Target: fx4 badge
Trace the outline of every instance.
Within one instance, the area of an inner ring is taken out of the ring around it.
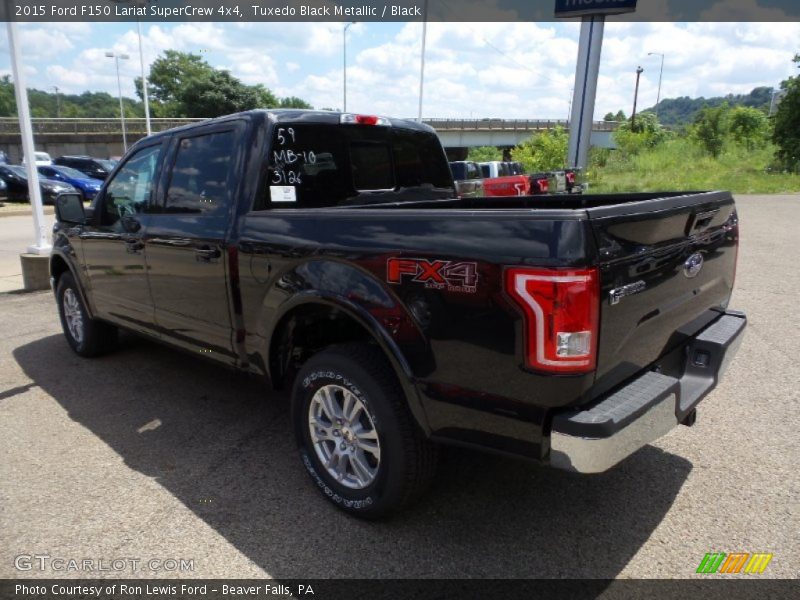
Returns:
[[[477,288],[477,264],[473,262],[461,262],[408,258],[390,258],[387,262],[387,281],[391,284],[401,284],[404,278],[417,283],[422,283],[428,288],[460,293],[475,293]]]

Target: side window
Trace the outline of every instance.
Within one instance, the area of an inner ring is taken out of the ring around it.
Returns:
[[[166,196],[165,213],[189,213],[211,215],[224,213],[230,205],[231,197],[229,178],[235,154],[236,130],[230,130],[181,139]]]
[[[122,217],[138,214],[143,212],[155,186],[155,176],[161,150],[161,145],[156,145],[139,150],[128,159],[107,186],[104,198],[101,222],[107,226],[115,226]]]

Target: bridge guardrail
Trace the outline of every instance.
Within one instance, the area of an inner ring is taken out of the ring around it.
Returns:
[[[93,134],[98,133],[121,134],[121,122],[119,118],[33,118],[31,121],[34,134]],[[183,118],[151,119],[151,127],[154,132],[161,131],[194,122],[202,121],[204,119]],[[20,134],[19,122],[16,117],[1,117],[0,122],[0,134]],[[144,118],[125,118],[126,132],[133,134],[146,132],[146,122]]]
[[[432,118],[423,121],[438,131],[538,131],[552,129],[558,126],[569,128],[569,122],[564,120],[518,119],[464,119]],[[120,118],[32,118],[33,134],[75,135],[80,134],[121,134]],[[156,132],[204,120],[195,118],[152,118],[151,129]],[[19,120],[15,117],[1,117],[0,122],[0,134],[19,134]],[[146,130],[145,118],[126,118],[126,132],[133,134],[144,134]],[[620,124],[615,122],[596,121],[593,125],[594,131],[615,131]]]

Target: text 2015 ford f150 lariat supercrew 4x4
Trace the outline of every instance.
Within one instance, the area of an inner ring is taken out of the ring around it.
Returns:
[[[164,132],[141,140],[123,158],[86,212],[78,195],[63,195],[58,200],[51,273],[66,340],[80,356],[94,356],[112,348],[118,327],[131,330],[268,379],[274,387],[291,389],[291,418],[304,467],[322,493],[342,509],[371,519],[405,506],[424,490],[433,478],[437,446],[443,442],[486,449],[584,473],[602,472],[679,424],[693,424],[698,403],[715,386],[742,339],[745,316],[728,310],[737,259],[738,223],[732,195],[720,192],[457,199],[446,156],[433,130],[425,125],[373,116],[291,110],[241,113]]]

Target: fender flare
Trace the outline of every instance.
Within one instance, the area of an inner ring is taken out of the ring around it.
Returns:
[[[53,264],[57,258],[64,262],[68,270],[72,276],[84,306],[89,314],[89,318],[95,318],[95,313],[93,304],[89,302],[88,296],[85,292],[83,282],[77,271],[73,261],[66,253],[64,253],[62,248],[54,246],[51,252],[49,263],[49,269],[52,289],[55,295],[57,287],[53,270]]]
[[[270,324],[266,338],[266,368],[271,380],[272,348],[275,334],[278,326],[287,314],[298,307],[314,305],[337,309],[360,325],[379,346],[391,365],[403,390],[413,417],[425,434],[429,436],[431,432],[410,364],[394,340],[376,318],[360,305],[342,296],[318,290],[305,290],[294,295],[280,306]]]

